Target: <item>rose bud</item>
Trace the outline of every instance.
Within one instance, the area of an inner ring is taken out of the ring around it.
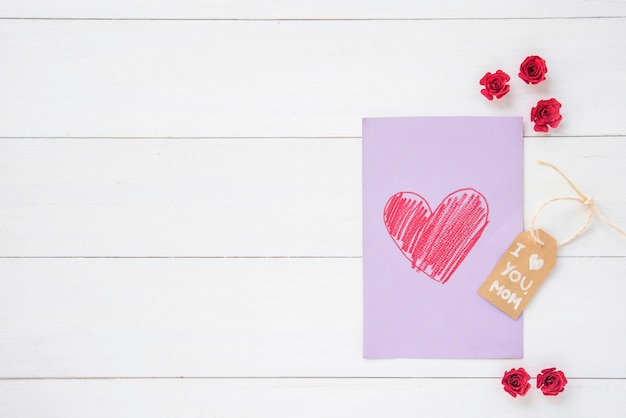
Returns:
[[[535,123],[534,130],[538,132],[548,132],[548,126],[555,128],[560,124],[562,117],[560,113],[561,103],[552,98],[548,100],[539,100],[536,106],[531,109],[530,120]]]
[[[566,384],[567,384],[567,380],[563,372],[554,368],[548,368],[550,369],[545,369],[536,377],[537,388],[540,388],[543,394],[547,396],[557,396],[561,391],[562,393]]]
[[[530,382],[529,384],[530,377],[523,367],[518,369],[512,369],[506,372],[505,373],[502,379],[502,383],[505,391],[514,397],[518,396],[523,396],[527,393],[530,388]]]
[[[484,75],[480,81],[480,84],[486,87],[480,91],[488,100],[493,100],[494,97],[498,99],[502,97],[508,93],[510,89],[510,85],[507,84],[510,79],[509,75],[505,73],[501,70],[497,70],[495,74],[488,72]]]
[[[545,75],[548,71],[545,60],[538,56],[529,56],[520,64],[520,73],[518,74],[521,79],[528,84],[538,84],[546,79]]]

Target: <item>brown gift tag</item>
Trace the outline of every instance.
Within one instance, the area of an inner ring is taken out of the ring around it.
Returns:
[[[589,225],[594,215],[607,225],[625,237],[626,232],[612,223],[601,214],[592,199],[582,193],[563,172],[550,163],[540,161],[537,163],[551,168],[559,174],[570,186],[576,193],[578,197],[557,197],[544,202],[530,220],[530,230],[519,234],[496,265],[486,280],[478,290],[478,294],[516,320],[556,263],[556,249],[572,241],[581,235]],[[533,227],[538,215],[544,207],[551,203],[564,200],[579,202],[587,211],[587,218],[584,225],[569,238],[559,243],[552,237],[543,231]]]
[[[478,291],[480,295],[511,317],[517,319],[546,277],[556,264],[556,252],[557,244],[555,239],[541,230],[534,230],[535,237],[541,237],[536,240],[529,231],[520,233],[498,262]],[[542,246],[537,242],[543,242]]]

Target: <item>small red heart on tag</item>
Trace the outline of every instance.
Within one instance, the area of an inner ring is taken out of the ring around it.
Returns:
[[[469,188],[458,190],[446,196],[433,213],[425,199],[419,195],[411,192],[398,192],[388,200],[384,210],[384,222],[390,235],[398,247],[416,270],[421,271],[442,284],[448,281],[478,240],[488,223],[488,204],[483,195],[474,189]]]

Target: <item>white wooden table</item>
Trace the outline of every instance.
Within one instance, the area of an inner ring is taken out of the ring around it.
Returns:
[[[504,2],[498,0],[417,2],[401,1],[159,1],[0,0],[0,417],[319,417],[512,416],[622,417],[626,406],[626,240],[596,219],[582,237],[560,250],[557,267],[525,312],[525,357],[521,360],[362,360],[361,177],[361,117],[382,116],[463,115],[523,116],[525,121],[525,225],[543,200],[573,193],[559,177],[534,162],[540,159],[556,164],[597,203],[604,216],[625,228],[626,222],[626,1]],[[527,397],[514,399],[503,391],[499,380],[506,369],[524,366],[533,376],[546,366],[564,370],[570,382],[559,397],[547,398],[534,388]],[[538,99],[556,97],[563,103],[563,124],[548,135],[534,133],[527,115]],[[564,238],[584,222],[585,210],[574,205],[557,205],[540,218],[558,238]],[[512,93],[496,104],[482,98],[478,81],[485,72],[500,68],[512,75]],[[532,89],[516,78],[520,61],[535,53],[548,60],[548,81]]]

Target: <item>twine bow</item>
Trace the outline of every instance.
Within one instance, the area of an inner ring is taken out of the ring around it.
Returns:
[[[534,228],[535,221],[541,211],[544,207],[553,202],[566,200],[573,201],[577,201],[587,208],[587,217],[583,226],[571,236],[567,239],[556,244],[558,248],[569,243],[582,234],[588,227],[594,214],[604,223],[615,230],[622,235],[626,237],[626,232],[621,229],[603,216],[598,209],[593,199],[582,193],[564,173],[552,164],[542,161],[538,161],[538,164],[549,167],[556,171],[570,186],[576,193],[579,197],[558,197],[548,200],[541,205],[535,213],[530,221],[530,233],[534,241],[541,246],[545,246],[544,242],[540,239],[538,230]]]

